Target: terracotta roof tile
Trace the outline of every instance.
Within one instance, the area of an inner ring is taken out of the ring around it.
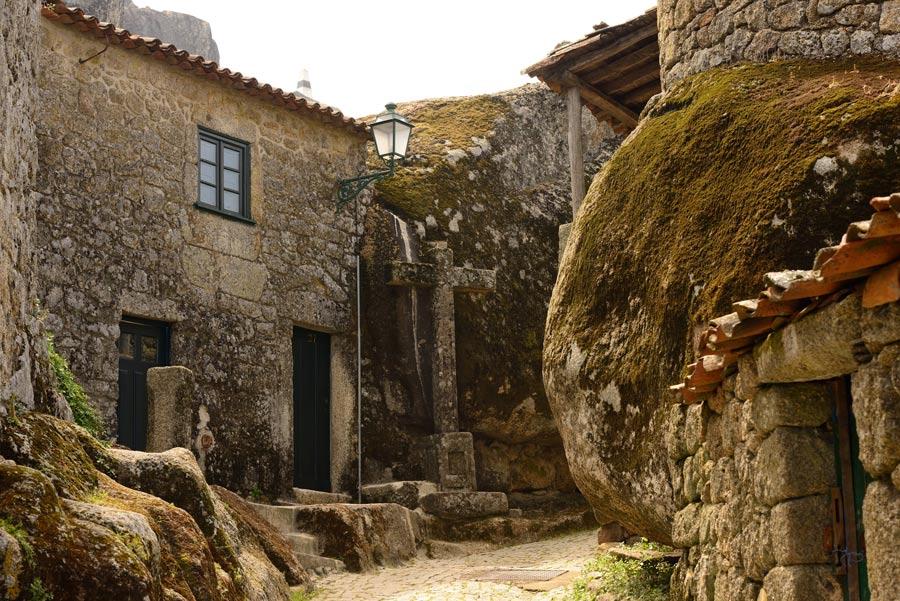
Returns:
[[[709,397],[718,387],[740,355],[747,352],[771,332],[841,299],[861,288],[863,307],[870,308],[900,300],[900,192],[889,196],[873,198],[870,204],[876,212],[870,220],[850,224],[839,245],[821,249],[818,253],[812,270],[795,270],[767,273],[764,278],[765,288],[757,298],[734,302],[732,313],[713,319],[699,337],[696,352],[698,361],[688,366],[685,382],[669,387],[683,403],[692,404]]]
[[[346,116],[333,108],[301,98],[266,84],[261,84],[254,78],[249,78],[225,68],[220,68],[217,63],[177,48],[173,45],[157,39],[133,34],[112,24],[99,21],[96,17],[85,14],[81,8],[69,7],[62,2],[47,3],[42,6],[41,14],[49,20],[71,26],[86,34],[99,38],[104,38],[109,44],[136,51],[209,80],[216,81],[228,87],[240,90],[269,101],[288,110],[302,112],[330,124],[347,129],[362,136],[367,134],[366,125]]]

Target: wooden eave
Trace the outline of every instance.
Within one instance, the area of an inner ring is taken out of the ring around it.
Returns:
[[[526,69],[525,73],[540,80],[559,94],[574,86],[579,89],[582,102],[600,119],[609,120],[620,127],[629,130],[636,125],[638,116],[650,98],[661,91],[658,36],[656,9],[654,8],[634,19],[613,27],[602,26],[578,41],[558,48],[541,61]]]

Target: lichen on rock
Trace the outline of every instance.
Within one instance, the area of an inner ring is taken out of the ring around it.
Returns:
[[[511,478],[508,474],[517,457],[561,457],[561,446],[541,382],[541,352],[547,300],[555,278],[558,254],[557,229],[571,218],[565,102],[544,86],[530,85],[508,91],[471,97],[432,99],[401,104],[397,109],[415,124],[407,160],[394,176],[378,184],[376,205],[368,210],[363,252],[365,286],[363,304],[368,314],[363,339],[367,341],[365,445],[372,478],[389,469],[389,478],[416,479],[423,477],[406,466],[412,444],[432,428],[429,403],[428,340],[427,292],[417,292],[419,366],[412,350],[410,290],[386,287],[384,265],[391,260],[404,260],[404,247],[415,246],[422,240],[446,239],[457,265],[497,270],[497,289],[487,294],[457,294],[455,311],[457,371],[461,427],[474,433],[480,466],[499,459],[496,469],[479,469],[479,486],[497,490],[526,490],[572,486],[564,462],[540,463],[536,460]],[[619,141],[610,129],[600,126],[585,110],[586,160],[593,167],[609,156]],[[410,225],[408,232],[393,219],[391,212]],[[491,458],[480,456],[493,442]]]
[[[0,556],[8,558],[0,588],[9,599],[21,599],[29,583],[39,582],[49,593],[72,599],[193,599],[258,601],[289,598],[288,586],[309,584],[308,577],[286,548],[270,542],[279,535],[268,526],[250,522],[234,498],[227,503],[207,485],[191,453],[183,448],[156,454],[107,448],[80,427],[45,414],[30,413],[0,421],[0,500],[0,525],[15,525],[18,538],[0,535]]]
[[[679,381],[697,329],[710,316],[728,313],[733,300],[756,296],[762,274],[777,269],[808,269],[822,244],[837,243],[847,223],[869,216],[868,199],[894,186],[900,177],[900,62],[876,57],[829,61],[799,60],[710,70],[680,83],[650,109],[646,117],[594,180],[572,230],[549,308],[544,353],[544,378],[576,482],[597,511],[648,537],[669,542],[674,505],[664,444],[669,385]]]

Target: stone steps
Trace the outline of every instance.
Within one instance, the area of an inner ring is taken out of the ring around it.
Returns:
[[[320,555],[322,551],[319,539],[315,536],[307,533],[297,532],[289,532],[283,534],[296,554]]]
[[[333,572],[342,572],[346,571],[346,567],[343,561],[315,554],[299,553],[294,553],[298,560],[305,569],[319,575],[323,575]]]
[[[311,504],[328,505],[346,502],[350,496],[344,495],[294,489],[297,497],[308,502],[305,503],[271,505],[256,503],[248,503],[262,518],[279,531],[291,547],[300,564],[308,571],[321,576],[333,572],[347,570],[342,560],[321,556],[323,546],[319,538],[313,534],[301,531],[297,527],[297,515],[301,508]]]
[[[290,498],[283,502],[288,505],[315,505],[338,504],[351,503],[353,500],[350,495],[339,493],[335,493],[304,489],[293,488],[292,493]]]

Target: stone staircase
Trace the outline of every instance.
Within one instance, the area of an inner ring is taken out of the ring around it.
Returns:
[[[300,505],[321,505],[351,502],[348,495],[298,489],[293,489],[293,498],[282,501],[277,505],[272,505],[257,503],[249,503],[258,514],[283,535],[293,550],[296,557],[303,567],[309,571],[321,576],[333,572],[341,572],[347,570],[341,560],[323,556],[321,540],[313,534],[300,531],[297,527],[297,515]]]

